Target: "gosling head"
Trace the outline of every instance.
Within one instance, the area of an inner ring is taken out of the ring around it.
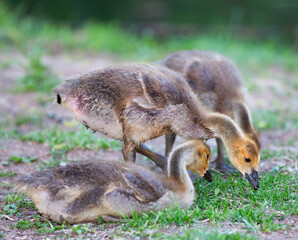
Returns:
[[[209,170],[210,150],[210,148],[205,143],[200,140],[192,140],[193,147],[192,148],[192,154],[190,155],[188,160],[186,166],[187,169],[193,171],[193,172],[198,174],[202,177],[206,179],[207,181],[212,182],[212,176]]]
[[[250,139],[251,138],[243,137],[234,142],[233,147],[232,149],[227,149],[228,156],[232,164],[241,172],[243,176],[245,176],[255,191],[259,188],[258,175],[258,168],[260,159],[259,150],[259,149],[255,142]]]

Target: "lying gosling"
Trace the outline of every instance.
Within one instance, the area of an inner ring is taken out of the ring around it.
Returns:
[[[39,212],[47,218],[59,223],[65,222],[72,224],[97,221],[98,217],[102,217],[106,221],[116,221],[123,217],[131,217],[133,211],[139,213],[151,211],[158,211],[173,204],[183,208],[190,206],[193,202],[195,196],[194,187],[188,174],[187,169],[192,171],[212,181],[212,178],[208,170],[210,155],[210,151],[209,147],[199,140],[191,140],[175,148],[170,155],[168,163],[167,174],[158,174],[136,164],[127,162],[111,161],[102,161],[91,162],[91,161],[71,163],[63,167],[53,168],[49,170],[37,172],[22,177],[16,181],[15,186],[16,190],[21,191],[28,195],[34,202]]]

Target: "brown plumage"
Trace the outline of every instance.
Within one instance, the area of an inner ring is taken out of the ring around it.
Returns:
[[[184,78],[192,89],[196,94],[203,105],[213,111],[225,114],[235,120],[247,137],[254,141],[256,145],[258,154],[260,150],[260,142],[258,134],[254,128],[251,119],[250,112],[245,102],[246,91],[244,82],[239,71],[234,63],[229,59],[215,52],[201,51],[192,50],[194,51],[182,51],[170,54],[162,60],[158,62],[167,67],[180,73]],[[217,139],[218,146],[217,167],[221,168],[224,163],[222,141]],[[170,151],[175,138],[174,134],[170,134],[166,139],[166,155]]]
[[[53,90],[58,103],[71,110],[77,119],[87,126],[94,130],[123,141],[123,153],[125,161],[135,161],[135,151],[141,143],[168,133],[173,132],[186,139],[208,139],[214,137],[218,137],[222,139],[228,151],[232,164],[243,174],[251,174],[258,166],[259,156],[257,150],[253,151],[255,144],[245,136],[238,126],[227,116],[209,111],[205,108],[186,82],[180,75],[165,67],[158,65],[149,65],[135,64],[110,67],[84,75],[79,78],[66,81]],[[251,158],[251,163],[242,164],[245,158]],[[163,169],[166,161],[159,160],[159,164]],[[228,130],[223,126],[229,126]],[[235,137],[230,139],[231,134]]]
[[[173,204],[183,208],[191,205],[194,198],[194,188],[186,169],[192,170],[201,176],[209,175],[208,169],[210,152],[209,147],[199,140],[193,140],[185,143],[177,147],[169,157],[168,166],[168,170],[166,174],[158,174],[133,163],[114,161],[89,161],[72,163],[62,167],[54,168],[44,171],[36,172],[18,179],[15,184],[16,190],[24,192],[32,199],[40,213],[46,217],[60,223],[64,221],[72,224],[91,221],[96,221],[100,215],[105,220],[117,220],[123,216],[130,217],[133,211],[137,213],[145,212],[153,210],[158,211]]]

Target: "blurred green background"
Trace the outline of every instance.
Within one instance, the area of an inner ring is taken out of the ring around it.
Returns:
[[[261,39],[273,39],[284,40],[294,44],[297,40],[298,12],[298,0],[246,0],[242,1],[232,0],[150,0],[112,0],[108,1],[96,0],[90,0],[86,1],[80,0],[46,0],[42,1],[36,0],[4,0],[4,4],[11,10],[18,13],[19,16],[34,17],[48,21],[67,23],[74,27],[82,26],[87,21],[98,21],[103,23],[112,22],[120,23],[121,27],[143,34],[150,34],[160,37],[168,36],[170,34],[186,34],[210,31],[232,33],[241,36],[250,37],[252,36]]]
[[[113,0],[109,1],[55,0],[1,0],[0,5],[0,51],[16,51],[22,54],[29,62],[26,72],[26,76],[19,81],[19,91],[49,91],[57,82],[54,77],[49,77],[47,70],[42,64],[42,57],[58,54],[68,54],[73,55],[78,52],[115,55],[114,62],[128,61],[156,61],[175,51],[192,49],[216,51],[234,60],[244,76],[248,89],[255,91],[259,89],[254,78],[259,77],[272,78],[272,71],[282,71],[288,85],[297,89],[298,35],[298,0],[285,0],[239,1],[231,0],[227,1],[219,0],[210,1],[204,0],[163,0],[159,1],[153,0]],[[6,60],[2,67],[9,65]]]

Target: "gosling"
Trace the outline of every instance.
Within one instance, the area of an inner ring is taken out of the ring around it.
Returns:
[[[106,221],[117,221],[124,217],[131,217],[133,212],[139,214],[143,212],[154,211],[156,212],[173,204],[182,208],[188,207],[192,205],[195,195],[194,187],[187,171],[187,169],[192,171],[212,181],[212,177],[209,171],[210,148],[200,140],[192,140],[184,143],[173,150],[169,157],[167,171],[166,175],[156,173],[130,162],[110,161],[99,161],[93,162],[89,161],[72,163],[62,167],[54,168],[44,171],[36,172],[18,179],[15,184],[15,189],[26,194],[32,199],[38,210],[42,214],[47,218],[59,223],[65,222],[71,224],[97,221],[99,217]]]
[[[244,175],[248,176],[253,187],[258,189],[258,178],[257,173],[260,156],[256,144],[244,134],[231,118],[225,115],[213,112],[204,107],[197,96],[192,90],[180,74],[160,65],[131,64],[112,67],[89,73],[78,78],[66,81],[53,90],[57,103],[71,110],[75,117],[87,127],[116,139],[123,141],[122,151],[125,161],[135,161],[136,151],[143,153],[148,151],[139,151],[140,144],[152,139],[173,132],[186,139],[198,139],[221,138],[226,148],[231,163]],[[166,158],[156,157],[152,154],[151,158],[163,169],[166,167]]]
[[[232,60],[221,55],[215,52],[191,50],[192,51],[181,51],[170,54],[163,59],[159,61],[159,63],[181,74],[198,97],[203,105],[209,109],[226,115],[235,120],[237,124],[242,130],[246,136],[250,138],[256,144],[258,152],[261,150],[260,141],[258,133],[253,126],[250,112],[245,100],[246,92],[245,84],[241,75],[237,67]],[[219,137],[217,140],[217,149],[216,168],[222,170],[227,169],[224,163],[223,148],[223,144]],[[166,156],[170,152],[175,140],[175,133],[171,133],[166,136]]]

